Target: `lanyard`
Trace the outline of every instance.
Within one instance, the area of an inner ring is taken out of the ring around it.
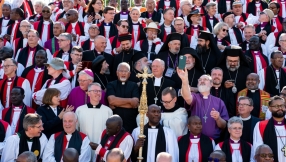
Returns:
[[[174,70],[176,66],[177,66],[178,58],[178,53],[176,57],[175,64],[174,63],[170,55],[171,54],[168,54],[168,58],[167,63],[168,61],[168,66],[169,68],[169,63],[170,59],[171,59],[173,66]]]

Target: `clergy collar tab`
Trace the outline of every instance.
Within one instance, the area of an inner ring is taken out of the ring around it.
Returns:
[[[190,133],[190,139],[199,139],[201,135],[201,134],[195,136]]]
[[[280,122],[279,122],[275,120],[272,121],[274,121],[274,125],[281,126],[285,124],[284,120],[283,120]]]
[[[96,105],[92,105],[91,103],[87,103],[87,107],[90,108],[95,108],[99,109],[100,108],[102,104],[100,103]]]

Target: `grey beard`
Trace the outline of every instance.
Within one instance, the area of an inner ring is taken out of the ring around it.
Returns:
[[[235,68],[231,68],[229,64],[228,66],[227,62],[226,65],[227,69],[233,72],[237,70],[240,66],[240,63],[238,63],[238,64]]]
[[[170,52],[174,54],[178,54],[180,51],[181,50],[177,50],[169,49]]]
[[[201,93],[210,91],[211,87],[209,87],[205,85],[199,85],[198,87],[198,91],[201,92]]]

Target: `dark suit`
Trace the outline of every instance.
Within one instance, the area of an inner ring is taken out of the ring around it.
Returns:
[[[52,108],[49,106],[44,105],[44,106],[39,107],[37,110],[37,115],[38,113],[41,117],[42,115],[42,122],[45,124],[43,125],[44,129],[43,132],[47,137],[49,140],[49,137],[53,134],[58,132],[63,131],[63,127],[62,118],[61,120],[58,116],[63,109],[64,108],[62,108],[58,106],[57,109],[57,114],[56,116]]]

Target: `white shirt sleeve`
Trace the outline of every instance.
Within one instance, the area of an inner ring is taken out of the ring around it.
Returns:
[[[91,157],[91,147],[89,145],[90,141],[88,137],[89,136],[86,136],[83,141],[82,144],[81,149],[81,153],[79,157],[79,162],[86,162],[90,161]]]
[[[2,142],[0,142],[0,156],[2,153],[3,149],[5,145],[6,140],[7,142],[8,136],[9,138],[12,134],[12,131],[10,125],[8,125],[5,135],[4,141]]]
[[[1,162],[15,162],[16,159],[18,155],[19,151],[19,139],[18,135],[15,135],[8,137],[7,141],[5,143],[4,149],[3,149],[1,158]],[[11,151],[12,150],[14,151]]]
[[[256,124],[253,131],[253,143],[252,150],[252,154],[254,154],[256,150],[256,148],[262,144],[263,144],[263,140],[261,134],[260,135],[259,124],[261,122],[256,123]],[[253,158],[254,161],[254,156],[252,156]]]
[[[90,26],[91,25],[87,23],[83,23],[86,24],[84,26],[84,30],[85,36],[88,36],[89,38],[89,34],[88,31]]]
[[[25,91],[25,96],[23,101],[25,104],[26,105],[30,107],[31,107],[31,95],[32,97],[31,87],[29,82],[26,78],[22,84],[22,87]]]
[[[137,41],[137,42],[134,47],[135,50],[141,51],[140,42],[141,41]]]
[[[259,89],[263,90],[265,85],[265,80],[264,69],[261,69],[258,73],[260,81],[259,85]]]
[[[44,151],[43,155],[43,159],[42,160],[46,162],[56,162],[54,155],[54,142],[55,144],[54,134],[50,136],[50,139],[49,139]]]
[[[172,155],[173,162],[178,162],[179,160],[179,150],[178,146],[177,139],[174,132],[170,129],[168,128],[167,127],[168,131],[165,131],[166,129],[166,127],[164,127],[165,136],[166,138],[167,136],[166,141],[166,149],[167,147],[166,152],[167,152]]]

